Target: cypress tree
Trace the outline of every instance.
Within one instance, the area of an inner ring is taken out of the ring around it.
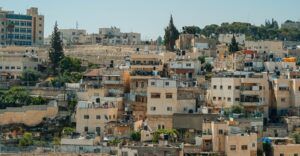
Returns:
[[[229,51],[230,53],[234,53],[238,51],[239,51],[238,42],[237,43],[234,35],[233,36],[231,42],[229,46]]]
[[[175,26],[173,22],[173,19],[171,14],[170,21],[168,27],[165,28],[164,44],[165,44],[167,50],[174,51],[174,47],[176,39],[178,39],[179,35],[179,32]]]
[[[51,46],[49,52],[49,58],[51,63],[51,67],[53,72],[53,74],[58,74],[59,70],[57,69],[59,65],[59,63],[64,57],[63,47],[63,43],[60,36],[60,32],[58,30],[58,26],[56,21],[54,28],[54,30],[52,34],[51,42]]]

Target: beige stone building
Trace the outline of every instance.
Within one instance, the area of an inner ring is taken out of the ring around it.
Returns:
[[[43,45],[44,43],[44,15],[40,15],[38,11],[38,8],[32,7],[28,9],[27,10],[27,15],[33,16],[32,17],[32,37],[33,45]]]
[[[177,89],[176,82],[175,80],[163,79],[149,79],[147,90],[147,119],[149,127],[154,131],[158,129],[170,129],[173,127],[172,124],[172,120],[173,114],[177,112],[178,107],[177,94]]]
[[[259,53],[273,53],[275,56],[282,57],[288,52],[283,49],[283,42],[281,41],[245,41],[245,48],[248,50],[253,50],[258,52]]]
[[[99,135],[105,134],[107,133],[105,127],[105,125],[109,122],[113,121],[117,121],[118,113],[118,109],[115,103],[113,102],[109,102],[99,103],[101,102],[96,100],[96,102],[79,101],[77,106],[75,118],[76,118],[76,132],[83,133],[83,134],[88,133],[95,133]]]
[[[4,76],[0,76],[0,80],[3,79],[20,79],[21,76],[23,71],[29,69],[36,70],[37,72],[38,68],[38,67],[41,63],[41,61],[34,50],[33,50],[21,53],[4,52],[0,52],[0,74]]]
[[[226,73],[223,75],[212,78],[211,83],[210,93],[208,95],[208,99],[212,104],[216,108],[228,108],[234,105],[240,105],[244,106],[249,113],[253,113],[258,109],[262,112],[264,112],[264,116],[268,116],[268,107],[270,100],[269,101],[270,93],[269,86],[268,77],[267,73],[259,73],[238,72],[231,74],[227,75]]]
[[[221,154],[228,155],[238,156],[241,155],[254,156],[256,155],[257,147],[257,135],[254,133],[246,133],[240,132],[239,128],[235,127],[231,127],[226,121],[217,121],[215,122],[209,121],[203,123],[202,128],[202,139],[201,148],[203,151],[212,152],[217,152]]]
[[[147,94],[148,80],[155,77],[159,78],[163,71],[163,61],[164,55],[162,54],[153,53],[145,52],[140,52],[142,53],[137,52],[137,53],[131,55],[130,62],[130,95],[131,101],[130,106],[134,116],[136,120],[144,119],[146,114],[147,108]]]

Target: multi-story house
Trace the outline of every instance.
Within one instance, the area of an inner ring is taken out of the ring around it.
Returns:
[[[163,54],[147,53],[136,53],[131,55],[130,62],[130,97],[132,102],[131,103],[131,109],[136,120],[137,119],[144,119],[145,117],[146,112],[147,108],[147,94],[148,80],[155,77],[159,78],[163,71]]]
[[[110,102],[99,99],[101,98],[96,98],[93,102],[83,101],[79,101],[77,107],[76,114],[75,119],[76,117],[76,132],[83,133],[95,133],[99,135],[102,135],[106,133],[105,130],[105,125],[109,122],[113,121],[117,121],[118,115],[118,107],[116,102],[114,101],[110,101]]]
[[[219,42],[221,43],[230,44],[234,35],[235,38],[237,43],[238,42],[240,45],[244,45],[245,43],[246,38],[245,34],[219,34],[218,39]]]
[[[24,70],[30,69],[35,70],[37,71],[39,66],[42,62],[41,61],[34,50],[31,50],[33,51],[22,53],[2,52],[0,54],[0,73],[7,76],[3,77],[0,77],[2,79],[20,79],[21,76]]]
[[[218,153],[222,155],[238,156],[240,155],[255,156],[257,152],[257,134],[255,133],[245,133],[241,131],[238,127],[235,127],[229,126],[228,122],[224,121],[207,121],[203,123],[202,128],[202,137],[201,149],[205,152],[214,152]]]
[[[240,72],[236,72],[231,74],[220,74],[218,78],[218,76],[211,79],[211,86],[210,90],[209,99],[212,104],[215,108],[226,108],[230,107],[234,105],[241,105],[245,107],[246,112],[251,114],[258,111],[263,112],[265,117],[269,116],[268,115],[268,109],[270,93],[268,78],[268,73],[262,73]]]
[[[77,44],[79,43],[79,39],[81,35],[86,35],[86,30],[82,29],[59,29],[60,34],[62,39],[64,39],[62,40],[67,42],[63,44]]]
[[[41,45],[43,44],[44,36],[44,16],[38,14],[38,9],[36,8],[31,8],[27,10],[27,14],[26,15],[22,14],[17,14],[12,11],[5,11],[1,9],[0,10],[0,44],[3,45],[15,45],[22,46]]]
[[[174,126],[172,126],[173,120],[172,122],[173,114],[177,112],[178,106],[177,93],[177,89],[176,80],[171,80],[163,78],[159,79],[149,79],[148,83],[147,92],[147,119],[149,127],[153,130],[162,129],[170,129]]]

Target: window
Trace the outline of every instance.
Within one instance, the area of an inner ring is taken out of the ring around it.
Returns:
[[[240,90],[240,86],[236,86],[235,88],[236,90]]]
[[[9,66],[7,66],[4,68],[8,70],[9,68]]]
[[[84,119],[89,119],[89,115],[84,115]]]
[[[240,98],[235,98],[235,101],[238,101],[236,102],[240,101]]]
[[[280,153],[280,156],[284,156],[284,154],[282,153]]]
[[[248,149],[247,145],[242,145],[241,148],[243,150],[247,150]]]
[[[252,143],[252,144],[253,149],[256,145],[255,143]]]
[[[101,132],[101,128],[100,127],[96,127],[96,132],[100,133]]]
[[[216,97],[213,97],[213,101],[216,101]]]
[[[158,124],[158,129],[161,129],[161,126],[162,125]]]
[[[165,86],[169,86],[169,82],[165,82]]]
[[[222,84],[220,87],[221,91],[223,88]]]
[[[138,82],[136,82],[136,88],[138,88]]]
[[[141,83],[141,88],[144,88],[144,82]]]
[[[14,70],[15,68],[15,66],[11,66],[11,69]]]
[[[187,67],[191,67],[191,63],[187,63],[186,65]]]
[[[229,96],[227,99],[228,102],[231,102],[231,98]]]
[[[287,100],[285,98],[281,98],[281,102],[285,102]]]
[[[88,127],[84,127],[84,131],[87,132],[88,132]]]
[[[167,99],[171,99],[172,97],[172,93],[166,93],[166,97]]]
[[[160,93],[151,93],[151,98],[160,98]]]
[[[235,151],[236,149],[236,145],[230,145],[230,150]]]
[[[172,107],[167,107],[167,111],[172,111]]]
[[[155,82],[151,82],[151,86],[155,86]]]
[[[20,70],[22,68],[19,66],[17,66],[17,69]]]
[[[218,87],[215,85],[214,84],[213,89],[216,89]]]
[[[228,90],[231,90],[232,87],[230,86],[228,86]]]
[[[219,102],[221,99],[222,101],[222,97],[218,97]]]
[[[150,107],[151,112],[152,111],[155,111],[156,109],[156,107]]]
[[[101,119],[101,116],[100,115],[96,115],[96,119]]]
[[[221,129],[219,129],[219,134],[223,134],[223,130]]]
[[[298,156],[297,152],[296,154],[295,152],[294,156]]]
[[[117,118],[115,117],[117,116],[113,115],[113,119]]]
[[[0,66],[0,71],[2,68],[2,66]]]

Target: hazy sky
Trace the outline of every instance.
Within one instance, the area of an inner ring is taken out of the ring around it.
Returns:
[[[219,24],[223,22],[231,22],[236,21],[249,22],[258,25],[264,23],[265,19],[275,18],[280,24],[287,19],[296,20],[300,20],[300,0],[0,0],[0,6],[7,10],[12,10],[18,13],[26,13],[26,9],[30,7],[38,7],[41,14],[45,15],[45,33],[47,37],[51,32],[53,26],[56,20],[60,28],[76,28],[76,22],[78,20],[79,28],[86,29],[88,33],[97,32],[99,27],[106,27],[115,26],[120,28],[124,32],[140,32],[143,39],[156,39],[158,35],[163,36],[163,32],[169,21],[170,14],[173,14],[174,22],[178,29],[181,30],[182,26],[189,25],[194,25],[202,27],[208,24]]]

